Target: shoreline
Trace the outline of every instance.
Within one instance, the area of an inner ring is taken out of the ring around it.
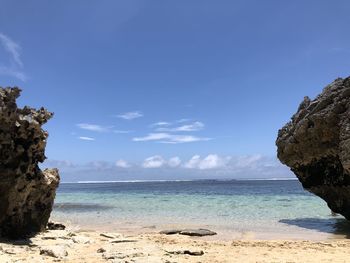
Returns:
[[[52,217],[53,221],[62,223],[72,230],[94,232],[116,232],[128,235],[138,235],[149,234],[154,235],[164,230],[171,229],[208,229],[217,233],[216,235],[212,236],[201,237],[202,240],[213,241],[250,240],[263,240],[267,241],[272,240],[279,240],[302,241],[308,240],[311,241],[318,241],[347,240],[347,234],[345,233],[325,232],[301,228],[296,226],[290,226],[289,231],[279,231],[272,228],[267,231],[266,229],[261,230],[254,229],[240,230],[216,225],[192,223],[194,224],[182,223],[137,222],[127,221],[116,223],[111,223],[77,224],[79,223]]]

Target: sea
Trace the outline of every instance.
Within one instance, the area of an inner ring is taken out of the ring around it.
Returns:
[[[216,231],[218,235],[211,238],[224,239],[298,239],[319,240],[337,238],[347,238],[350,233],[350,224],[341,216],[332,214],[324,201],[303,189],[298,180],[275,180],[224,180],[166,181],[93,182],[62,183],[58,190],[52,215],[53,220],[62,222],[79,229],[112,231],[117,232],[157,232],[161,230],[172,228],[204,228]]]

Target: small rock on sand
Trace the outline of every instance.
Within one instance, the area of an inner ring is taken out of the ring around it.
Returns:
[[[48,246],[40,249],[40,255],[50,256],[51,257],[58,258],[62,258],[68,256],[68,253],[65,247],[63,246]]]
[[[72,240],[74,243],[83,244],[90,244],[91,242],[90,238],[83,236],[76,236],[72,238]]]
[[[120,243],[124,243],[137,242],[137,240],[125,239],[120,239],[116,240],[112,240],[111,243],[116,243],[114,244]]]
[[[103,248],[99,248],[97,251],[97,253],[103,253],[107,251]]]
[[[184,229],[186,230],[182,230],[179,234],[181,235],[196,236],[209,236],[216,235],[217,233],[210,230],[204,229]]]
[[[166,230],[160,231],[160,234],[170,235],[177,234],[178,234],[183,230],[179,229],[169,229],[171,230]]]
[[[66,226],[60,223],[49,222],[47,225],[47,229],[50,230],[65,230]]]
[[[107,238],[114,239],[118,237],[119,237],[119,236],[107,233],[101,233],[100,236],[103,237]]]

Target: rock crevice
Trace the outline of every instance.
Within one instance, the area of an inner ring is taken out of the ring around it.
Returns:
[[[54,115],[43,108],[37,110],[26,106],[23,108],[17,108],[16,99],[19,97],[21,90],[17,88],[0,88],[0,236],[11,237],[15,238],[20,237],[44,230],[48,221],[51,212],[56,190],[59,183],[58,169],[47,169],[41,171],[38,164],[46,159],[45,154],[46,140],[49,134],[40,127]]]
[[[326,201],[331,210],[344,216],[350,220],[350,77],[344,79],[339,78],[323,89],[322,93],[312,100],[307,97],[302,101],[297,111],[292,117],[291,121],[279,130],[276,144],[278,148],[278,157],[282,163],[286,164],[294,172],[305,189],[317,195]]]

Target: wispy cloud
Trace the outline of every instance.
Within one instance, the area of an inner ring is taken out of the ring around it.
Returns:
[[[189,132],[202,130],[205,126],[202,122],[197,121],[192,123],[176,127],[160,127],[155,130],[159,131],[176,132]]]
[[[79,137],[78,138],[78,139],[88,141],[95,141],[95,139],[91,137],[81,136]]]
[[[171,123],[170,122],[160,121],[161,122],[157,122],[150,125],[152,127],[167,126],[171,125]]]
[[[11,65],[0,65],[0,74],[7,75],[14,77],[23,81],[27,79],[26,75],[22,72],[23,64],[23,63],[20,57],[21,49],[21,47],[14,41],[9,37],[2,33],[0,33],[0,42],[4,49],[9,55],[10,59],[9,64]]]
[[[151,133],[144,137],[137,137],[133,138],[133,141],[137,142],[150,141],[156,141],[160,143],[174,144],[185,143],[201,141],[206,141],[211,140],[211,138],[199,137],[194,136],[190,135],[180,135],[165,133]]]
[[[126,134],[131,133],[134,131],[128,130],[113,130],[113,133],[120,134]]]
[[[95,124],[81,123],[76,125],[78,126],[76,127],[80,127],[78,128],[82,129],[97,132],[109,132],[113,126],[103,126]]]
[[[20,65],[18,66],[23,67],[23,63],[20,58],[21,47],[15,42],[7,36],[1,33],[0,34],[0,40],[4,48],[7,52],[11,54],[12,60],[13,60],[15,64]]]
[[[127,120],[131,120],[139,118],[144,116],[141,112],[137,111],[131,111],[133,112],[128,112],[118,115],[117,116],[117,117]]]

